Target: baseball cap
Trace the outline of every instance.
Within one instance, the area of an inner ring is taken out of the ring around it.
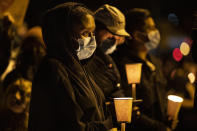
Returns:
[[[100,22],[105,25],[108,30],[112,33],[116,35],[122,36],[126,36],[130,37],[129,33],[126,32],[125,27],[125,17],[124,15],[120,10],[113,6],[106,4],[105,4],[95,11],[95,20],[99,21]]]

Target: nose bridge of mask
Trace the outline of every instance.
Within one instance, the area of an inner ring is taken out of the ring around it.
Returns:
[[[91,38],[92,37],[88,37],[84,38],[78,39],[79,46],[85,46],[90,42]]]

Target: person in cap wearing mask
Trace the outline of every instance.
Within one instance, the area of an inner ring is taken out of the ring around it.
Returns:
[[[47,54],[42,61],[34,78],[32,86],[32,94],[30,104],[29,131],[100,131],[104,131],[112,128],[112,124],[111,117],[108,117],[105,106],[105,98],[102,91],[94,82],[80,63],[80,60],[89,58],[94,52],[96,48],[96,42],[93,34],[95,27],[93,13],[83,5],[78,3],[69,2],[67,3],[61,4],[47,11],[44,15],[42,29],[43,38],[46,45]]]
[[[113,53],[114,49],[115,50],[117,45],[123,43],[125,37],[129,37],[130,36],[125,30],[125,17],[121,11],[115,7],[107,4],[105,4],[95,11],[95,20],[96,26],[95,35],[97,43],[97,47],[96,52],[92,59],[90,61],[86,66],[87,70],[91,74],[95,81],[103,91],[107,99],[108,98],[119,97],[124,96],[123,91],[119,88],[121,87],[120,76],[119,72],[114,62],[110,56],[109,54]]]
[[[140,111],[140,115],[135,117],[130,127],[134,130],[144,130],[157,131],[161,131],[172,130],[171,125],[166,114],[166,103],[167,105],[166,97],[167,99],[166,92],[166,80],[161,71],[160,66],[160,61],[151,55],[150,56],[149,51],[157,47],[160,41],[160,34],[150,13],[147,9],[135,8],[128,11],[126,15],[126,29],[129,33],[133,39],[127,39],[125,43],[120,46],[117,51],[114,52],[113,57],[116,63],[121,75],[122,80],[125,93],[127,96],[131,96],[131,85],[128,84],[126,75],[125,66],[126,64],[137,63],[142,63],[141,83],[137,84],[136,91],[136,99],[141,99],[144,101],[139,105]],[[176,120],[172,122],[175,123]]]

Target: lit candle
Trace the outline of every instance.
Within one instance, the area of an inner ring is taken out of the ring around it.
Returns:
[[[178,96],[173,95],[169,95],[168,98],[168,111],[167,109],[168,116],[172,118],[173,119],[177,119],[179,111],[183,101],[183,98],[182,98]]]
[[[133,98],[129,97],[125,97],[123,98],[114,98],[114,101],[116,113],[117,121],[120,122],[125,122],[130,123],[131,121],[132,110],[132,106]]]

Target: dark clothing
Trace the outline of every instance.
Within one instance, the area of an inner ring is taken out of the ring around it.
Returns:
[[[186,88],[187,88],[186,85],[188,82],[189,84],[189,80],[183,76],[174,76],[174,77],[168,80],[168,86],[170,90],[169,91],[173,93],[178,95],[179,96],[183,97],[184,98],[191,99],[189,94]]]
[[[98,47],[97,46],[96,52],[93,57],[88,64],[85,65],[85,67],[90,74],[91,74],[98,86],[102,89],[104,93],[106,98],[122,97],[124,96],[123,91],[122,89],[121,91],[121,83],[120,74],[113,60],[110,55],[105,55],[102,50]]]
[[[98,47],[97,48],[95,54],[90,59],[88,63],[87,61],[85,65],[84,63],[84,66],[88,72],[92,77],[96,83],[103,92],[105,96],[106,100],[106,101],[110,101],[110,104],[107,104],[111,114],[112,114],[113,124],[114,126],[118,127],[119,125],[117,124],[115,110],[112,100],[114,100],[111,98],[119,97],[123,97],[124,95],[124,93],[122,89],[121,88],[121,83],[120,74],[113,60],[110,55],[105,55],[103,51]]]
[[[80,75],[85,75],[80,72],[78,74],[74,74],[68,67],[59,60],[52,58],[45,58],[40,67],[33,83],[32,92],[32,96],[29,127],[30,131],[52,131],[56,130],[61,131],[65,130],[74,131],[83,131],[88,130],[103,131],[111,128],[110,118],[106,119],[104,112],[105,112],[104,107],[104,97],[101,90],[97,87],[87,75],[83,76],[87,79],[81,79]]]
[[[27,128],[27,116],[26,118],[25,113],[20,114],[16,114],[12,112],[9,110],[5,111],[0,111],[0,131],[28,131]]]
[[[155,57],[148,55],[148,60],[152,63],[153,63],[156,68],[154,69],[149,66],[146,61],[145,61],[136,56],[135,50],[130,47],[125,43],[119,47],[117,51],[114,52],[113,57],[116,63],[121,75],[123,86],[124,89],[127,96],[131,96],[131,85],[128,85],[127,80],[125,68],[125,64],[136,63],[142,63],[141,83],[136,85],[136,97],[137,99],[141,99],[144,101],[139,105],[141,114],[139,118],[132,118],[134,119],[131,126],[133,130],[137,130],[142,131],[140,130],[162,131],[166,130],[166,127],[164,123],[166,119],[166,97],[165,90],[166,82],[164,78],[160,69],[159,68],[157,59]]]

